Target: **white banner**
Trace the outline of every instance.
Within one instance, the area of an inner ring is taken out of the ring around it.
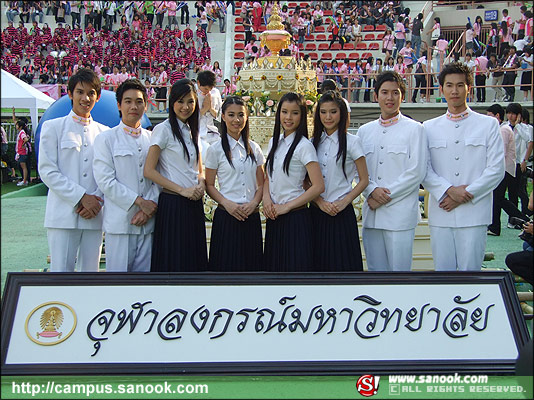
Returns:
[[[501,287],[498,283],[416,283],[418,274],[410,281],[403,280],[395,284],[368,283],[359,284],[354,279],[355,274],[349,275],[350,283],[319,284],[318,280],[266,285],[259,279],[236,285],[223,285],[216,282],[156,285],[147,283],[106,284],[108,274],[100,274],[88,284],[21,286],[14,315],[5,364],[140,363],[218,363],[407,361],[472,360],[476,361],[515,360],[518,355],[518,347]]]

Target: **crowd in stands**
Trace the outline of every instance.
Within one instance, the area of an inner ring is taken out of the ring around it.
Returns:
[[[10,1],[5,3],[8,25],[1,33],[2,46],[1,67],[12,74],[29,83],[56,84],[66,84],[70,76],[82,67],[91,67],[100,76],[105,88],[111,90],[130,77],[139,77],[144,83],[156,87],[151,91],[156,98],[165,99],[166,87],[185,76],[190,71],[195,73],[201,70],[210,70],[216,73],[218,84],[222,85],[223,74],[218,61],[211,62],[211,48],[207,39],[215,16],[221,21],[225,19],[227,2],[213,1],[199,1],[195,3],[196,12],[195,25],[190,24],[189,6],[186,2],[172,1]],[[54,31],[43,20],[43,15],[53,14],[57,25]],[[224,22],[220,28],[224,32]]]
[[[233,93],[240,63],[236,67],[233,81],[223,82],[223,72],[218,61],[212,61],[209,39],[213,24],[218,21],[220,33],[225,31],[227,14],[235,15],[236,31],[244,31],[242,49],[248,62],[271,54],[268,48],[260,46],[254,33],[265,30],[275,1],[195,1],[195,19],[191,18],[187,1],[7,1],[5,5],[9,23],[2,33],[2,68],[30,83],[64,83],[80,67],[89,66],[98,73],[107,89],[112,89],[130,77],[139,77],[150,88],[150,94],[157,99],[166,99],[167,87],[184,76],[192,77],[200,70],[213,70],[217,77],[217,85],[227,94]],[[351,55],[344,59],[319,59],[316,63],[319,84],[327,77],[334,79],[353,102],[370,101],[375,77],[383,70],[395,70],[407,79],[412,102],[416,102],[419,91],[421,101],[429,100],[426,87],[431,87],[427,73],[438,73],[445,62],[459,60],[459,53],[446,56],[450,46],[441,31],[440,17],[436,17],[430,26],[424,28],[422,13],[412,18],[409,10],[397,1],[312,1],[304,3],[283,3],[279,13],[285,28],[292,36],[291,44],[284,54],[299,57],[309,57],[305,45],[316,38],[312,34],[328,34],[327,50],[356,49],[368,31],[376,32],[375,40],[382,43],[373,43],[369,50],[381,50],[383,58],[365,52],[356,58]],[[520,68],[526,69],[520,76],[524,99],[528,99],[532,77],[532,9],[520,6],[521,16],[515,22],[504,9],[501,22],[492,24],[487,36],[482,34],[483,22],[480,16],[466,26],[465,39],[466,56],[462,61],[472,67],[477,86],[483,86],[489,77],[499,100],[514,101],[514,84]],[[42,23],[44,14],[53,14],[58,25],[53,32],[47,23]],[[433,66],[426,57],[429,46],[436,61]],[[477,91],[477,101],[485,101],[485,88]],[[431,44],[427,45],[421,38],[426,32],[431,34]]]

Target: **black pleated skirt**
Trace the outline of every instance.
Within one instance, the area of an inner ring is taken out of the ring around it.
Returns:
[[[312,236],[312,225],[310,211],[308,208],[303,208],[278,217],[274,220],[267,219],[264,254],[264,270],[271,272],[309,272],[313,271]]]
[[[156,215],[152,252],[151,267],[151,272],[191,272],[206,271],[208,262],[206,242],[205,219],[202,199],[193,201],[181,196],[162,192],[159,197],[158,208]]]
[[[353,206],[349,205],[345,209],[335,216],[331,216],[325,213],[315,206],[310,207],[312,219],[313,229],[312,235],[313,239],[314,261],[314,271],[329,272],[363,271],[363,264],[357,222]]]
[[[262,264],[262,233],[260,216],[258,212],[253,213],[244,221],[239,221],[219,206],[215,211],[212,227],[210,246],[209,263],[209,271],[236,272],[256,271],[261,270]]]

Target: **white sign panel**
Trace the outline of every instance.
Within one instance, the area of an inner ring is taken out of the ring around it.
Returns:
[[[81,284],[80,274],[69,274],[76,281],[56,284],[50,278],[45,286],[21,285],[18,292],[4,363],[8,366],[55,365],[92,364],[205,365],[212,363],[244,365],[327,363],[423,363],[436,364],[446,360],[457,366],[463,360],[478,363],[492,363],[496,360],[515,361],[518,355],[518,337],[510,316],[510,305],[502,291],[502,274],[491,284],[482,280],[465,279],[467,283],[438,283],[444,276],[434,273],[434,283],[427,273],[414,273],[412,278],[393,283],[397,274],[364,274],[346,274],[346,279],[312,276],[308,280],[280,277],[278,285],[270,276],[268,284],[262,283],[267,276],[259,274],[237,284],[222,284],[208,275],[181,282],[177,275],[175,284],[166,278],[155,284],[153,278],[143,281],[142,274],[130,277],[125,283],[125,275],[95,274]],[[426,277],[424,284],[416,278]],[[58,280],[66,278],[56,274]]]

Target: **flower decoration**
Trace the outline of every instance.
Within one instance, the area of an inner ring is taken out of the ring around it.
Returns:
[[[303,93],[303,95],[306,101],[306,106],[308,110],[308,112],[312,112],[315,105],[319,99],[320,97],[315,90],[308,90]]]
[[[278,75],[276,79],[279,81],[283,80],[283,76],[282,75]]]
[[[253,80],[253,76],[250,76],[249,79],[249,81],[252,81]]]
[[[297,73],[295,76],[296,80],[299,80],[299,76]]]
[[[237,76],[236,81],[237,81],[241,80],[241,76]]]
[[[266,76],[264,75],[262,75],[261,78],[261,80],[266,80]]]
[[[236,91],[235,95],[241,97],[247,106],[248,110],[251,115],[254,113],[254,101],[252,93],[246,90]]]

